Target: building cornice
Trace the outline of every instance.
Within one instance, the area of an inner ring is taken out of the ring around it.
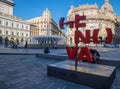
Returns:
[[[15,5],[12,1],[4,0],[0,0],[2,2],[10,5],[13,6]]]
[[[74,8],[72,12],[76,12],[82,10],[87,10],[94,9],[98,10],[98,8],[96,4],[94,5],[82,5],[76,8]]]
[[[29,23],[21,18],[11,15],[0,12],[0,18],[7,19],[13,21],[24,23],[29,25]]]
[[[108,17],[104,15],[98,15],[94,16],[87,16],[87,18],[85,19],[90,20],[101,20],[108,21],[115,22],[115,19],[110,17]]]

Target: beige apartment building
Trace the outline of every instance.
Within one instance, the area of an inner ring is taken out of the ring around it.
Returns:
[[[39,29],[39,36],[44,35],[44,36],[51,35],[64,36],[64,34],[58,27],[57,23],[52,19],[50,11],[47,9],[43,12],[42,16],[33,18],[29,20],[26,20],[31,24],[37,26]]]
[[[30,37],[37,36],[39,36],[39,30],[38,26],[31,24],[30,27]]]
[[[80,31],[84,34],[86,29],[89,29],[91,32],[91,37],[92,35],[92,31],[95,29],[99,29],[99,36],[97,37],[102,37],[102,41],[103,39],[104,41],[107,36],[106,30],[104,29],[109,28],[111,28],[114,36],[115,31],[114,28],[115,30],[115,24],[116,20],[115,22],[116,17],[115,17],[113,9],[108,0],[104,0],[104,3],[100,9],[98,8],[97,4],[90,5],[86,4],[87,5],[81,5],[75,8],[73,5],[71,6],[69,11],[68,12],[67,17],[67,21],[70,21],[76,19],[74,18],[76,14],[80,15],[80,16],[84,15],[86,16],[86,20],[82,21],[85,23],[86,23],[86,27],[79,28]],[[75,28],[71,29],[72,28],[67,28],[67,44],[70,45],[75,45],[74,42],[74,33],[76,29]]]

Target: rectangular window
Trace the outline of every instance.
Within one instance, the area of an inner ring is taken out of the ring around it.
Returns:
[[[12,28],[14,25],[14,23],[12,23]]]
[[[24,28],[24,25],[22,25],[22,28]]]
[[[2,21],[0,19],[0,24],[2,24]]]
[[[2,30],[0,30],[0,34],[2,34]]]
[[[6,35],[8,35],[8,31],[6,31]]]
[[[26,34],[26,37],[28,37],[28,34]]]
[[[19,28],[19,24],[17,24],[17,28]]]
[[[24,35],[22,32],[22,37]]]
[[[8,22],[6,22],[6,26],[8,26]]]
[[[14,32],[12,32],[12,35],[14,35]]]
[[[28,29],[28,26],[26,26],[26,29]]]
[[[19,36],[19,32],[17,32],[17,36]]]

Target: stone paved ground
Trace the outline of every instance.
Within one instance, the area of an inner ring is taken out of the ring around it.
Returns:
[[[92,89],[82,85],[79,85],[69,82],[59,79],[51,77],[48,77],[46,73],[47,71],[47,64],[58,62],[57,60],[53,60],[47,59],[36,58],[35,55],[0,55],[0,81],[2,81],[2,84],[0,89],[5,89],[4,88],[6,87],[8,89]],[[2,85],[7,85],[3,88],[2,87]]]
[[[36,58],[35,55],[0,55],[0,89],[94,89],[86,86],[80,85],[63,80],[56,78],[47,76],[46,71],[47,73],[47,64],[58,62],[60,61],[56,60],[48,59]],[[120,69],[117,69],[117,72],[116,79],[112,87],[112,89],[120,89]]]

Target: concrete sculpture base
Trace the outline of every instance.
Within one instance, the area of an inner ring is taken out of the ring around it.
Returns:
[[[78,66],[76,71],[74,64],[74,61],[69,60],[65,60],[67,61],[63,61],[58,63],[53,64],[49,64],[47,67],[47,74],[50,76],[52,76],[67,80],[73,82],[85,85],[91,87],[95,88],[96,89],[109,89],[111,86],[115,78],[116,74],[116,67],[112,66],[103,65],[97,64],[88,63],[84,62],[80,62],[79,61]]]

